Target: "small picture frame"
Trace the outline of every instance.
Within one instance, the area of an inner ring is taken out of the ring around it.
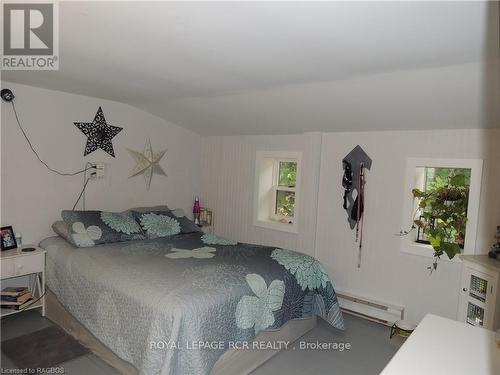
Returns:
[[[14,231],[13,230],[12,226],[6,226],[0,228],[0,241],[1,249],[2,251],[6,250],[15,249],[17,248],[17,244]]]

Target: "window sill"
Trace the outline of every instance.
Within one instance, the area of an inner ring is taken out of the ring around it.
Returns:
[[[426,257],[430,258],[434,258],[434,250],[431,245],[424,244],[415,242],[411,242],[405,241],[401,248],[401,252],[414,255]],[[442,257],[441,255],[440,261],[446,261],[454,263],[461,263],[460,255],[464,255],[463,252],[462,254],[456,255],[453,259],[449,259],[445,253]]]
[[[292,233],[298,233],[297,223],[295,222],[292,224],[282,223],[277,221],[269,220],[258,220],[254,222],[254,226],[280,231]]]

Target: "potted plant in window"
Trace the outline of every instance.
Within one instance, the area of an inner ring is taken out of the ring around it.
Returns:
[[[413,219],[413,225],[410,231],[402,231],[403,236],[409,233],[414,229],[419,228],[426,236],[430,244],[434,250],[434,260],[433,265],[428,268],[432,271],[437,269],[437,263],[441,256],[445,254],[451,259],[460,254],[464,246],[466,225],[467,221],[467,211],[469,191],[466,176],[462,174],[449,175],[445,182],[425,191],[418,189],[412,189],[412,196],[418,200],[417,214],[419,212],[418,219]]]

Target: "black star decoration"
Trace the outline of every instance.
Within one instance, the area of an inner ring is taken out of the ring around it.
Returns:
[[[101,107],[99,107],[95,116],[93,122],[73,122],[87,137],[87,140],[84,155],[85,156],[99,148],[115,158],[112,142],[112,138],[116,136],[123,128],[118,127],[107,124]]]

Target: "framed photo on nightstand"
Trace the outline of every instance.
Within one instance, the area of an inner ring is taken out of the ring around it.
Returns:
[[[14,232],[12,226],[6,226],[0,228],[0,240],[1,250],[8,250],[17,248],[17,245]]]

